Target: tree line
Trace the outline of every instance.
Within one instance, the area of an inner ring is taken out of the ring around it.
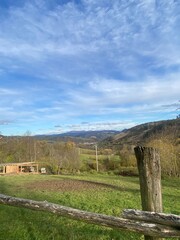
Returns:
[[[95,153],[94,145],[91,150],[85,149],[86,153],[84,155],[86,159],[82,161],[82,151],[73,141],[66,142],[56,141],[38,140],[28,134],[21,137],[5,137],[0,139],[0,163],[23,162],[38,162],[48,167],[50,173],[59,174],[64,171],[74,173],[78,171],[96,171],[96,163],[95,154],[93,157],[92,151]],[[170,128],[172,129],[167,129],[159,133],[151,135],[147,140],[143,142],[144,146],[154,147],[160,150],[162,175],[176,176],[180,176],[180,139],[177,134],[178,128]],[[98,147],[99,170],[107,172],[111,171],[117,174],[121,174],[125,169],[133,169],[137,174],[136,167],[136,161],[134,153],[134,149],[135,145],[125,144],[119,145],[112,148],[103,148]]]
[[[21,137],[7,137],[0,141],[0,163],[10,163],[15,162],[13,163],[24,162],[38,162],[42,165],[48,165],[49,171],[53,173],[58,174],[64,169],[72,172],[77,171],[80,167],[80,161],[78,148],[76,147],[75,143],[71,142],[65,142],[67,143],[62,142],[54,141],[56,142],[51,142],[40,140],[42,141],[36,139],[31,136],[25,136]]]

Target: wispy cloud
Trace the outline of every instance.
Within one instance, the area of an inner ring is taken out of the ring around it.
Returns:
[[[48,8],[47,0],[40,4],[35,0],[36,4],[26,1],[22,8],[9,8],[8,17],[1,19],[1,28],[3,34],[0,39],[0,53],[5,57],[15,58],[22,62],[29,64],[31,61],[47,63],[49,57],[53,56],[53,62],[59,61],[59,55],[64,59],[70,57],[87,58],[89,53],[91,59],[96,59],[96,56],[100,61],[104,56],[115,64],[126,72],[129,67],[134,68],[141,67],[142,63],[141,58],[148,58],[152,57],[151,61],[155,64],[163,65],[171,65],[179,63],[179,49],[178,38],[174,36],[174,32],[178,27],[178,22],[179,18],[177,10],[178,5],[173,1],[164,2],[160,0],[158,5],[151,1],[134,1],[130,2],[122,1],[114,1],[107,5],[100,1],[96,4],[89,1],[82,1],[82,9],[72,2],[62,5],[57,6],[52,10]],[[146,67],[150,67],[146,61]],[[171,39],[169,37],[170,33]]]
[[[178,1],[171,0],[167,1],[161,0],[157,1],[147,0],[130,1],[122,0],[107,1],[85,0],[78,1],[18,0],[13,2],[0,3],[0,107],[2,119],[9,119],[13,121],[10,125],[18,124],[15,130],[22,126],[21,132],[31,125],[34,132],[41,127],[37,125],[43,125],[43,129],[49,129],[56,125],[64,126],[64,121],[74,125],[83,122],[99,122],[99,118],[103,122],[112,122],[118,120],[138,122],[143,121],[143,112],[147,112],[147,120],[173,117],[172,108],[163,108],[162,105],[171,105],[179,99],[180,85],[180,29],[179,25],[180,19],[180,5]]]
[[[7,96],[18,95],[18,92],[17,91],[6,88],[0,88],[0,95],[3,96]]]
[[[12,123],[12,121],[6,120],[0,120],[0,125],[7,125],[11,123]]]

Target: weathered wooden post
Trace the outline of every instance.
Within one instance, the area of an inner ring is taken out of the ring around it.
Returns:
[[[141,193],[142,209],[143,211],[162,212],[162,203],[161,182],[161,173],[160,156],[157,150],[153,148],[137,146],[134,149],[137,161],[138,171],[139,171],[140,189]],[[145,240],[160,240],[161,238],[152,237],[148,236],[145,236]]]

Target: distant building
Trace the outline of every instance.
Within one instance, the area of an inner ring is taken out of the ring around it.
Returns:
[[[24,162],[22,163],[4,163],[0,164],[0,174],[12,174],[29,173],[38,173],[38,163],[32,162]]]

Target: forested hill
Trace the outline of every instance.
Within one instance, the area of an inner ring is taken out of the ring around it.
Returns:
[[[120,133],[116,135],[107,138],[103,140],[99,143],[99,146],[102,147],[112,148],[113,146],[127,144],[132,145],[136,145],[140,144],[142,145],[147,142],[151,139],[154,138],[166,137],[173,138],[178,144],[180,137],[180,120],[179,118],[177,119],[169,120],[154,122],[147,123],[135,126],[135,127],[128,129],[124,130]]]
[[[36,135],[35,138],[41,140],[54,141],[58,140],[65,141],[65,142],[71,140],[78,143],[79,142],[86,142],[100,141],[110,136],[118,135],[116,134],[120,133],[120,131],[110,130],[102,130],[98,131],[72,131],[60,134],[44,135]]]

